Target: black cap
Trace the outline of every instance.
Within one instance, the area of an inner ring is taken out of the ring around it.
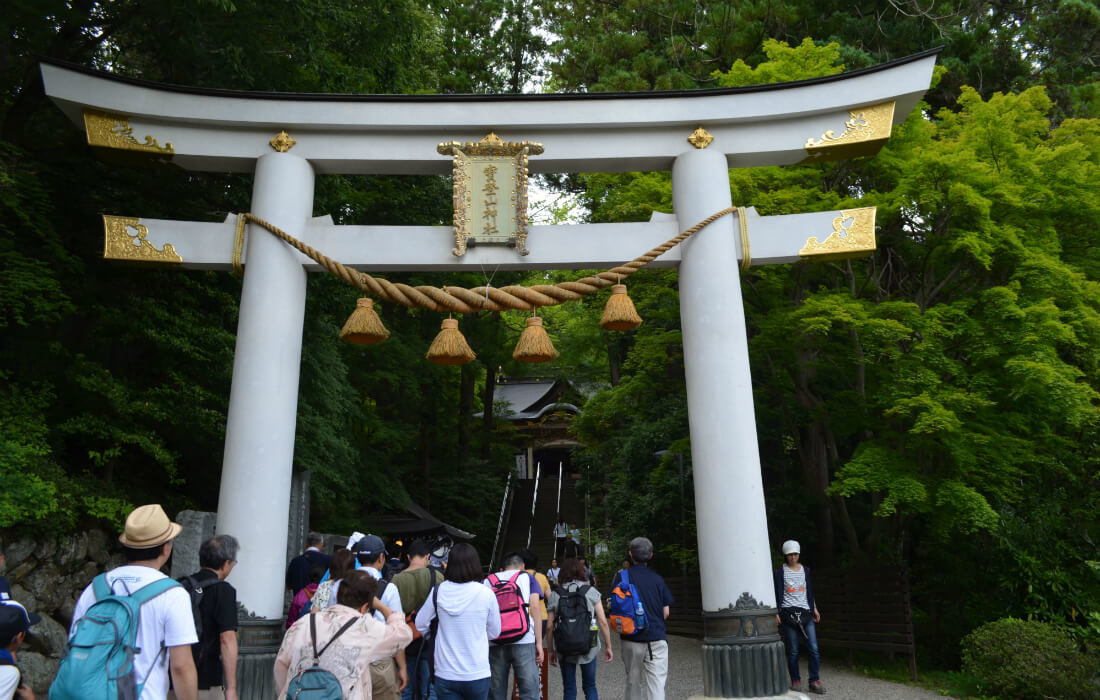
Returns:
[[[26,632],[30,627],[42,620],[37,613],[29,612],[19,603],[13,600],[0,601],[0,636],[11,637],[20,632]]]

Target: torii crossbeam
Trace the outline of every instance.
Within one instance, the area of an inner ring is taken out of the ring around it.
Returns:
[[[46,93],[88,136],[89,144],[124,156],[160,160],[189,170],[254,172],[252,213],[346,264],[365,271],[429,270],[602,268],[618,265],[732,204],[727,168],[787,164],[874,154],[929,87],[936,51],[930,51],[880,66],[825,78],[744,88],[623,94],[412,96],[299,95],[191,89],[153,84],[53,62],[41,64]],[[704,612],[704,688],[706,697],[757,697],[786,693],[784,648],[778,634],[741,288],[734,277],[738,262],[756,265],[867,253],[874,248],[874,210],[865,209],[760,217],[750,208],[742,221],[724,216],[653,264],[678,267]],[[252,225],[241,259],[245,265],[218,511],[218,530],[238,536],[247,555],[231,575],[242,603],[253,615],[272,621],[268,647],[257,646],[245,664],[270,664],[280,639],[287,527],[307,271],[317,266],[281,241]],[[505,247],[474,246],[462,257],[453,256],[450,226],[336,226],[329,217],[312,218],[314,180],[317,173],[446,174],[452,165],[435,150],[443,141],[475,141],[489,133],[544,144],[545,153],[529,161],[535,173],[672,170],[674,215],[656,215],[649,223],[530,226],[527,257]],[[227,269],[234,261],[234,220],[205,223],[106,216],[106,257],[206,269]]]

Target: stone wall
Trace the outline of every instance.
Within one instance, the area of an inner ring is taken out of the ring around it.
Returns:
[[[60,539],[51,538],[36,540],[29,538],[5,539],[6,564],[4,574],[11,586],[13,598],[42,617],[42,621],[33,627],[25,645],[17,652],[18,662],[25,679],[39,697],[44,697],[65,651],[68,630],[77,598],[85,586],[99,573],[123,563],[123,558],[116,551],[114,540],[101,530],[89,530]]]

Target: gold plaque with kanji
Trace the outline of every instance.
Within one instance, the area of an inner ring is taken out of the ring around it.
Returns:
[[[454,230],[456,246],[451,252],[456,256],[464,255],[468,247],[479,245],[501,245],[514,247],[519,255],[527,255],[527,155],[537,155],[543,152],[541,144],[529,142],[505,142],[491,133],[479,142],[451,142],[440,144],[437,149],[440,154],[453,156],[454,191]]]

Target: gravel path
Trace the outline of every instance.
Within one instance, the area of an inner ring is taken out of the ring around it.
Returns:
[[[828,663],[823,663],[821,675],[828,692],[824,697],[830,700],[931,700],[944,698],[939,693],[915,687],[870,678]],[[668,700],[684,700],[693,696],[703,696],[700,640],[681,637],[670,637],[670,656],[669,675],[666,690]],[[598,663],[597,684],[601,700],[623,700],[623,665],[618,654],[618,639],[613,639],[615,659],[611,664]],[[550,700],[561,700],[562,692],[560,670],[555,667],[549,667]],[[786,698],[815,698],[820,696],[789,693]],[[808,677],[803,659],[803,682]],[[578,688],[579,697],[583,700],[583,692]],[[579,684],[581,675],[578,668],[577,679]]]

